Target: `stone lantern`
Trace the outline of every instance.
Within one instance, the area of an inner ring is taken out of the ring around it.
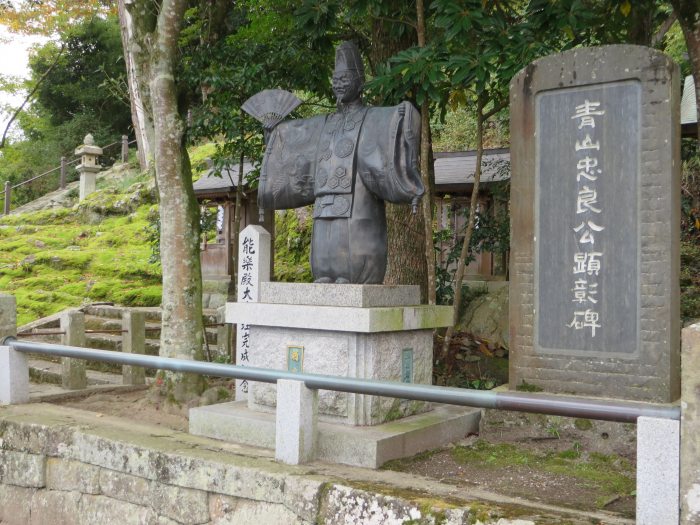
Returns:
[[[86,196],[95,191],[96,185],[96,175],[101,169],[97,158],[103,153],[103,149],[95,145],[93,135],[87,134],[84,138],[83,144],[76,148],[75,153],[76,156],[81,156],[81,162],[76,168],[80,175],[80,187],[79,200],[82,201]]]

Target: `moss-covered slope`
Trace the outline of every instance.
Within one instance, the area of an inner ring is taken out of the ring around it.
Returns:
[[[154,306],[160,304],[161,290],[160,265],[149,262],[151,251],[147,233],[149,219],[157,215],[154,191],[148,177],[131,171],[120,170],[104,175],[98,183],[98,191],[78,205],[76,195],[72,196],[74,206],[15,214],[0,218],[0,292],[16,295],[18,307],[18,324],[23,324],[72,306],[79,306],[87,302],[106,301],[133,306]]]

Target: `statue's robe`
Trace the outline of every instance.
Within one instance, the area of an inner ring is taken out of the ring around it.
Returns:
[[[420,138],[420,118],[416,109],[408,102],[392,107],[367,107],[358,105],[333,114],[282,122],[273,131],[269,139],[263,162],[258,192],[259,207],[269,209],[296,208],[314,203],[313,217],[314,221],[311,251],[311,267],[315,279],[326,278],[331,280],[344,279],[352,283],[378,284],[383,282],[387,258],[387,233],[384,201],[395,203],[415,203],[425,193],[417,163]]]

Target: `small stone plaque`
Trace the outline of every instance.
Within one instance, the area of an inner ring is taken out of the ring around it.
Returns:
[[[407,383],[413,383],[413,348],[404,348],[402,351],[402,361],[401,378],[402,382]]]
[[[303,373],[303,366],[304,346],[297,346],[289,345],[287,348],[287,371],[295,373]]]

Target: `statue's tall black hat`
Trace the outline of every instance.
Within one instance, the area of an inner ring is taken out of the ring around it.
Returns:
[[[340,72],[349,71],[353,72],[363,79],[365,78],[363,61],[358,48],[354,42],[350,41],[344,41],[336,48],[335,72]]]

